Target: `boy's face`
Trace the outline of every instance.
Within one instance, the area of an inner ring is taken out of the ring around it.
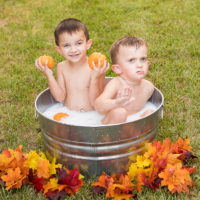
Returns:
[[[73,62],[77,62],[79,61],[85,56],[87,51],[90,47],[92,43],[92,40],[90,40],[86,41],[86,38],[83,31],[78,31],[76,32],[72,32],[74,33],[70,34],[66,32],[62,33],[59,37],[59,46],[57,46],[55,47],[58,52],[62,55],[69,61]]]
[[[115,72],[121,76],[121,77],[129,80],[130,81],[135,81],[143,79],[146,76],[150,63],[147,59],[147,47],[144,45],[136,49],[136,47],[128,46],[121,46],[117,55],[117,59],[118,73],[117,71]]]

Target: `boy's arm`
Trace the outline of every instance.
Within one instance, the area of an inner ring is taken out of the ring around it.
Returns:
[[[101,68],[99,64],[98,68],[94,66],[94,70],[91,73],[91,79],[89,89],[89,97],[91,105],[94,107],[94,104],[97,97],[103,92],[105,76],[106,71],[109,69],[109,62],[107,65],[105,61],[103,68]]]
[[[112,98],[116,96],[118,89],[118,83],[116,79],[117,78],[115,78],[108,82],[102,94],[96,99],[95,104],[95,108],[99,113],[104,114],[105,114],[111,110],[116,108],[120,106],[117,103],[115,98]]]
[[[51,93],[55,99],[56,101],[63,102],[65,100],[66,94],[64,78],[62,68],[62,66],[58,64],[57,69],[56,67],[56,72],[57,82],[56,79],[55,80],[54,76],[49,76],[47,77],[48,83]]]
[[[63,76],[61,72],[61,68],[58,63],[58,65],[56,69],[57,79],[58,81],[54,78],[52,70],[47,67],[47,62],[44,67],[39,60],[41,59],[36,59],[35,64],[36,68],[43,73],[46,77],[48,81],[49,88],[51,93],[56,100],[61,102],[64,101],[65,96],[66,94],[65,90],[63,86],[64,86],[64,81]]]

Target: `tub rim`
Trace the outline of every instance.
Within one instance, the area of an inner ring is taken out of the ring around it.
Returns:
[[[39,93],[37,96],[34,104],[35,104],[35,118],[37,118],[37,114],[36,113],[38,113],[43,117],[57,124],[60,124],[68,126],[81,127],[86,127],[97,128],[102,127],[119,126],[125,124],[127,124],[138,121],[145,119],[143,118],[147,118],[149,117],[160,110],[161,109],[163,109],[164,103],[164,97],[162,93],[158,88],[154,86],[154,90],[157,90],[161,96],[161,101],[160,105],[156,108],[157,109],[150,114],[150,115],[142,117],[138,119],[132,121],[120,123],[115,124],[97,125],[82,125],[78,126],[80,125],[71,124],[63,122],[59,122],[55,120],[51,119],[46,116],[41,112],[39,110],[37,106],[37,102],[40,96],[44,93],[49,90],[50,94],[51,95],[52,95],[49,88],[47,88]],[[105,77],[108,78],[113,78],[111,77]],[[161,112],[163,112],[162,110]]]

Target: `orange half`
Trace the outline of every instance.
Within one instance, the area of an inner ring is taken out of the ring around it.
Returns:
[[[70,116],[66,113],[61,113],[63,112],[59,113],[58,113],[53,116],[53,119],[57,121],[61,121],[62,118]]]

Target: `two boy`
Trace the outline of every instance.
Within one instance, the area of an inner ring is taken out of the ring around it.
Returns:
[[[41,64],[39,59],[36,60],[35,65],[47,78],[50,90],[55,99],[60,102],[64,101],[64,105],[73,110],[87,111],[95,109],[105,116],[101,123],[106,124],[125,122],[128,115],[135,113],[142,109],[146,102],[153,93],[154,87],[152,83],[143,79],[146,76],[150,63],[147,59],[147,45],[145,41],[141,39],[129,36],[118,39],[112,46],[110,51],[113,64],[112,69],[118,76],[114,78],[108,83],[103,91],[104,80],[105,74],[109,67],[109,64],[104,63],[103,69],[99,67],[92,71],[88,65],[86,52],[91,46],[92,42],[89,38],[88,30],[84,24],[78,20],[70,18],[62,21],[57,27],[55,31],[55,40],[56,44],[55,48],[59,54],[63,55],[66,60],[57,65],[56,71],[57,81],[54,77],[51,70],[47,66],[43,67]],[[144,115],[148,114],[152,111],[147,111]]]

